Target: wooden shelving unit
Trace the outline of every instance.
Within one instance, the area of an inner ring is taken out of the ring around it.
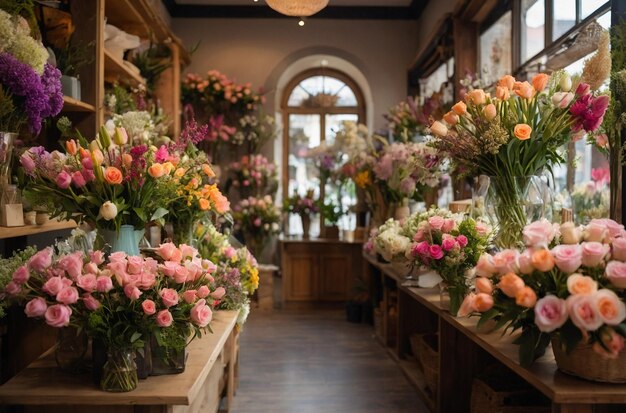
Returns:
[[[115,56],[105,49],[104,50],[104,66],[105,80],[112,83],[117,81],[121,83],[128,83],[134,86],[140,85],[145,85],[145,79],[142,78],[140,74],[129,68],[126,63]]]
[[[69,221],[60,221],[52,220],[42,225],[29,225],[17,227],[0,227],[0,239],[4,239],[32,235],[61,230],[69,229],[73,229],[77,227],[77,224],[73,220]]]
[[[64,104],[62,111],[65,112],[81,112],[92,113],[96,111],[96,107],[88,103],[77,100],[68,96],[64,96],[63,99]]]

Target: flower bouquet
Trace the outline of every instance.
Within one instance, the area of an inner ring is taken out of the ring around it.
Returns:
[[[302,221],[303,233],[303,238],[308,238],[309,234],[311,219],[311,215],[318,213],[320,210],[318,203],[314,199],[314,190],[309,189],[304,196],[300,196],[295,190],[293,195],[285,199],[283,203],[283,211],[290,213],[299,215]]]
[[[253,152],[275,137],[276,133],[276,127],[274,118],[272,116],[259,114],[248,114],[239,119],[238,129],[234,134],[231,141],[233,144],[238,146],[247,145],[249,151]]]
[[[495,319],[498,327],[521,332],[514,342],[519,345],[520,364],[528,365],[543,354],[551,339],[559,367],[571,373],[594,380],[609,381],[626,381],[623,352],[626,329],[624,322],[626,318],[626,233],[623,226],[609,219],[596,219],[581,228],[570,222],[558,226],[544,220],[533,222],[524,228],[523,233],[526,249],[520,253],[515,250],[505,250],[494,255],[482,254],[476,266],[476,293],[467,297],[461,312],[466,314],[474,311],[482,313],[480,323]],[[582,370],[572,368],[568,354],[583,359]],[[595,369],[598,365],[604,366],[601,373]],[[619,362],[604,360],[618,358]]]
[[[443,107],[441,99],[441,94],[435,93],[432,97],[427,98],[423,106],[419,105],[417,97],[409,97],[388,110],[384,116],[388,123],[387,126],[393,137],[395,142],[408,142],[413,141],[416,135],[426,135],[430,123],[429,119],[433,117],[441,117]]]
[[[272,236],[278,234],[280,230],[280,209],[275,205],[271,196],[267,195],[262,198],[251,197],[241,200],[233,209],[233,217],[235,224],[235,230],[243,234],[247,246],[256,257],[260,257],[263,250]]]
[[[536,183],[532,176],[551,171],[554,166],[565,162],[559,149],[571,139],[572,132],[583,131],[590,133],[596,131],[601,123],[609,102],[608,95],[595,96],[584,83],[579,84],[574,93],[570,92],[573,83],[565,72],[557,72],[550,77],[544,73],[534,76],[532,83],[519,81],[508,75],[499,80],[494,97],[477,88],[467,93],[465,101],[460,101],[443,117],[443,121],[435,121],[431,126],[431,131],[436,137],[433,145],[449,155],[455,166],[472,175],[486,175],[490,177],[488,200],[488,212],[492,223],[497,228],[496,245],[502,248],[510,248],[518,245],[522,229],[528,222],[529,216],[541,216],[544,209],[540,188],[532,188]]]
[[[428,211],[415,215],[408,219],[403,228],[405,235],[413,241],[406,255],[421,266],[434,270],[441,278],[445,290],[450,296],[450,313],[456,315],[465,296],[469,293],[470,282],[467,272],[475,266],[478,259],[486,249],[489,241],[489,229],[484,223],[475,221],[468,217],[463,217],[442,209],[433,208]]]
[[[108,356],[100,384],[103,390],[116,392],[133,390],[137,384],[137,369],[133,357],[134,351],[142,351],[150,335],[155,335],[160,345],[175,348],[181,343],[185,346],[192,331],[199,337],[204,329],[209,329],[213,311],[207,301],[208,296],[218,299],[223,296],[223,290],[211,292],[210,286],[215,265],[209,261],[200,259],[195,249],[184,245],[179,248],[170,243],[161,245],[156,251],[163,263],[153,259],[127,255],[121,251],[111,254],[109,263],[105,263],[103,251],[94,251],[86,256],[82,251],[56,256],[50,247],[36,253],[13,273],[11,282],[4,291],[10,299],[26,302],[25,312],[28,317],[43,318],[48,325],[57,328],[73,326],[86,330],[87,334],[108,348]],[[177,329],[177,334],[170,334],[169,329]]]
[[[226,184],[227,188],[233,187],[239,190],[242,196],[254,196],[258,197],[266,195],[271,195],[275,193],[278,186],[278,182],[276,166],[275,162],[270,162],[266,157],[260,154],[254,155],[244,155],[239,161],[231,163],[228,169],[232,175],[228,180]]]
[[[167,148],[155,149],[145,145],[131,146],[124,130],[118,127],[112,140],[105,128],[101,128],[100,136],[90,143],[80,136],[78,141],[72,139],[65,142],[66,153],[57,151],[49,152],[42,147],[30,148],[19,158],[25,177],[22,183],[26,197],[35,205],[45,205],[52,216],[83,221],[98,229],[117,233],[108,235],[114,249],[129,248],[129,253],[138,254],[137,245],[139,240],[132,241],[129,246],[121,245],[120,237],[136,229],[141,235],[147,222],[163,219],[168,212],[168,203],[176,197],[172,174],[175,168]],[[166,180],[173,185],[165,185]]]
[[[390,218],[382,225],[378,229],[372,236],[375,251],[383,257],[387,262],[396,262],[407,263],[406,253],[411,249],[411,239],[404,234],[403,228],[399,221]]]
[[[591,173],[592,181],[575,186],[571,194],[572,203],[575,220],[579,224],[583,224],[588,223],[591,219],[608,217],[609,213],[610,192],[608,183],[610,182],[609,169],[592,169]]]

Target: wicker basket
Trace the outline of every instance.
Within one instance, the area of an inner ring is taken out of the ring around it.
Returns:
[[[510,373],[505,376],[501,374],[491,375],[487,375],[481,378],[475,378],[472,387],[470,413],[525,413],[529,412],[538,413],[550,413],[551,409],[549,400],[535,390],[530,388],[528,384],[515,378],[516,376]]]
[[[568,355],[562,348],[558,339],[554,336],[552,339],[552,346],[557,366],[560,371],[578,377],[593,381],[612,383],[626,383],[626,351],[622,351],[616,359],[608,359],[604,358],[595,352],[590,344],[580,342]]]
[[[425,334],[417,336],[415,345],[417,354],[415,355],[422,367],[426,386],[430,392],[433,400],[436,400],[437,396],[439,377],[439,363],[438,340],[438,334]]]

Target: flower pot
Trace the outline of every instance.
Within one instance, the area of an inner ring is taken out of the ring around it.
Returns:
[[[501,249],[514,248],[522,245],[522,232],[524,227],[531,222],[541,219],[546,215],[546,210],[550,207],[544,196],[544,185],[538,176],[514,177],[504,175],[488,177],[489,183],[484,200],[485,206],[485,212],[496,233],[494,240],[495,245]]]
[[[339,230],[338,226],[334,225],[332,226],[325,226],[324,231],[324,238],[329,239],[339,239]]]
[[[48,222],[50,217],[48,213],[47,212],[37,211],[35,220],[37,225],[43,225]]]
[[[25,225],[34,225],[36,224],[36,220],[37,212],[35,211],[26,211],[28,212],[24,212],[24,221]]]
[[[301,214],[300,216],[302,224],[303,232],[303,239],[309,239],[311,220],[310,216],[306,214]]]
[[[64,95],[75,99],[81,101],[81,84],[79,79],[75,77],[63,75],[61,77],[61,88]]]
[[[121,225],[119,232],[108,230],[100,230],[102,236],[104,240],[111,248],[111,252],[124,252],[130,256],[139,256],[139,243],[143,237],[145,232],[143,229],[137,230],[131,225]]]
[[[552,348],[558,369],[564,373],[592,381],[612,383],[626,383],[626,351],[621,351],[616,359],[611,359],[605,358],[594,351],[592,345],[581,341],[567,354],[561,346],[561,342],[557,337],[553,336],[552,341]]]
[[[129,348],[108,348],[107,360],[103,368],[100,386],[102,390],[110,392],[126,392],[134,390],[137,386],[138,382],[137,370],[137,366],[134,360],[134,351]]]

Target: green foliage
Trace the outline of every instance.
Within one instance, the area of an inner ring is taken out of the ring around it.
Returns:
[[[145,50],[140,52],[134,53],[131,60],[134,65],[140,69],[141,74],[146,80],[147,89],[153,92],[160,75],[172,66],[170,49],[167,46],[150,43],[150,46]]]
[[[86,44],[70,41],[65,47],[61,48],[52,47],[56,60],[57,67],[63,75],[77,77],[82,67],[92,63],[95,58],[93,51],[94,42],[90,42]]]
[[[336,225],[341,217],[345,214],[345,212],[340,204],[336,204],[331,200],[327,200],[322,202],[318,199],[317,204],[321,216],[323,217],[326,224]]]

